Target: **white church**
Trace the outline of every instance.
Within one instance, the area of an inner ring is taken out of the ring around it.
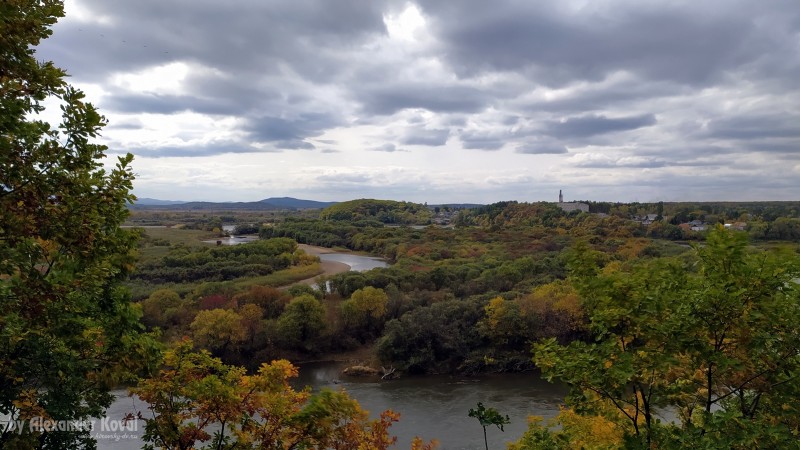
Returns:
[[[557,205],[565,212],[580,211],[589,213],[589,205],[585,203],[575,202],[564,202],[563,197],[562,191],[559,189],[559,197]]]

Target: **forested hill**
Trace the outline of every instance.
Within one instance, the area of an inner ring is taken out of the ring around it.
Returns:
[[[260,201],[260,202],[278,207],[290,209],[322,209],[336,204],[338,202],[325,202],[310,200],[299,199],[291,197],[271,197]]]
[[[430,223],[433,213],[427,206],[421,204],[388,200],[364,199],[359,199],[340,203],[331,206],[322,211],[321,216],[322,220],[344,220],[348,221],[375,220],[387,224],[418,224],[422,225]]]
[[[555,204],[546,202],[532,203],[519,203],[515,201],[505,201],[461,211],[456,219],[456,224],[462,226],[510,226],[553,225],[558,223],[558,219],[568,215]]]

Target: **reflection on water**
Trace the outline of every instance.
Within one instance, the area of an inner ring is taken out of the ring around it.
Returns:
[[[235,236],[221,237],[215,240],[205,240],[202,242],[213,244],[220,243],[217,245],[235,245],[258,241],[260,237],[256,236],[251,236]]]
[[[367,271],[376,268],[381,268],[388,267],[388,263],[383,259],[375,257],[362,256],[353,254],[341,253],[325,253],[318,256],[323,261],[330,261],[343,263],[348,265],[354,271]]]
[[[391,428],[393,434],[398,436],[398,449],[408,449],[412,438],[417,435],[425,439],[435,438],[440,440],[440,450],[483,449],[483,438],[482,429],[476,419],[467,416],[469,409],[474,408],[479,401],[510,416],[511,424],[505,426],[505,433],[495,428],[487,429],[490,447],[497,449],[505,448],[505,443],[518,439],[527,428],[527,416],[532,415],[551,417],[556,415],[566,393],[566,388],[548,383],[534,373],[492,375],[473,378],[444,376],[406,377],[391,381],[365,380],[340,376],[342,365],[335,363],[313,363],[301,365],[297,387],[308,385],[316,389],[323,387],[334,389],[344,389],[375,417],[384,409],[391,409],[401,414],[400,422]]]

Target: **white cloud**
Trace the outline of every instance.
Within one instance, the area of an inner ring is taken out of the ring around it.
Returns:
[[[136,192],[143,196],[171,199],[248,200],[291,194],[328,201],[369,196],[435,202],[553,199],[553,191],[563,187],[574,198],[606,200],[798,198],[797,151],[800,146],[800,87],[797,83],[800,57],[796,50],[800,4],[763,5],[741,0],[647,4],[626,0],[563,3],[466,0],[458,3],[428,0],[371,2],[310,0],[301,6],[291,0],[233,3],[197,0],[180,8],[165,8],[162,1],[67,0],[67,17],[56,25],[54,36],[42,43],[38,56],[63,66],[112,124],[102,133],[112,152],[135,151]],[[613,12],[615,20],[596,20]]]
[[[91,9],[85,6],[78,0],[64,0],[64,6],[65,14],[72,20],[85,23],[93,23],[111,27],[114,23],[114,19],[109,15],[99,14],[93,13]]]
[[[125,90],[143,93],[166,94],[179,94],[184,93],[184,81],[191,70],[198,70],[198,67],[191,67],[187,64],[183,62],[170,62],[170,63],[147,68],[140,71],[128,73],[120,73],[111,77],[111,85]]]
[[[390,38],[404,41],[417,42],[425,40],[427,33],[425,28],[426,22],[416,5],[411,4],[407,4],[405,9],[401,13],[397,14],[388,13],[384,17],[384,21]]]

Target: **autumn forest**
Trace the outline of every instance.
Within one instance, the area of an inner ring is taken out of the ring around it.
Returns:
[[[55,64],[37,60],[34,49],[64,13],[63,2],[18,0],[0,4],[0,449],[98,448],[96,434],[75,424],[103,416],[115,399],[112,390],[124,389],[145,406],[123,419],[141,423],[140,437],[146,449],[395,449],[392,426],[405,419],[394,410],[367,411],[345,389],[313,389],[293,384],[305,362],[335,360],[352,362],[348,376],[366,376],[381,384],[414,377],[531,373],[569,389],[555,418],[530,417],[526,431],[507,444],[511,450],[559,449],[800,448],[800,332],[800,202],[581,202],[581,206],[545,201],[434,205],[368,198],[335,203],[323,208],[261,208],[147,206],[136,203],[134,154],[116,155],[99,142],[106,120]],[[509,424],[501,405],[478,405],[464,412],[484,434],[475,448],[489,447],[486,432]],[[374,259],[376,267],[362,271],[323,258],[329,252]],[[433,434],[412,439],[411,449],[449,448]],[[57,123],[42,116],[50,101],[61,105]]]

